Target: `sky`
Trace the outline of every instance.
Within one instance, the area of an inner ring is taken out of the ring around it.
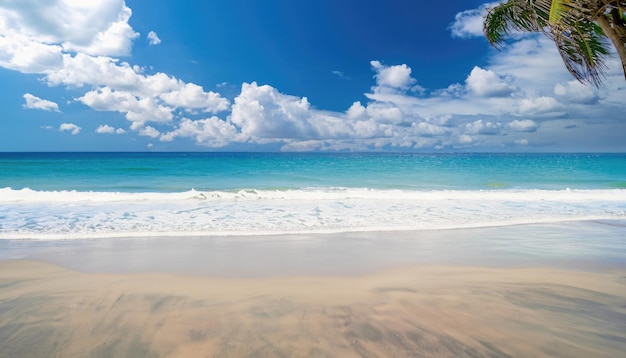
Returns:
[[[497,4],[480,1],[450,0],[443,6],[437,2],[353,0],[197,0],[0,0],[0,151],[389,151],[412,152],[626,152],[626,85],[617,57],[610,57],[603,87],[597,88],[576,82],[566,70],[552,42],[542,34],[516,33],[497,51],[482,36],[482,20],[489,6]]]

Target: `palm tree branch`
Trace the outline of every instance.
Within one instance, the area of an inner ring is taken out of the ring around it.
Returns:
[[[483,32],[492,46],[499,48],[505,41],[507,36],[516,31],[542,32],[554,41],[568,71],[578,80],[599,86],[606,70],[605,60],[610,54],[611,45],[616,48],[626,77],[626,0],[503,0],[500,4],[488,10],[483,25]]]
[[[540,31],[542,28],[538,25],[537,20],[533,15],[533,11],[527,6],[526,1],[520,0],[511,0],[488,10],[484,23],[483,31],[490,44],[496,47],[505,41],[506,36],[515,30],[530,31]]]

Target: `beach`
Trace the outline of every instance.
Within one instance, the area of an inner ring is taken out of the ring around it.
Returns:
[[[626,183],[626,155],[620,154],[477,154],[327,153],[0,153],[0,357],[559,357],[619,357],[626,349]]]
[[[421,356],[446,357],[590,357],[618,357],[626,348],[626,268],[623,239],[625,228],[621,222],[582,222],[548,225],[414,232],[385,232],[247,237],[145,238],[82,240],[1,240],[0,273],[0,357],[76,356],[211,357],[392,357]],[[590,243],[590,233],[599,234]]]
[[[614,1],[400,1],[254,1],[0,0],[0,109],[0,358],[287,357],[389,358],[402,357],[501,357],[626,358],[626,81],[626,0]]]

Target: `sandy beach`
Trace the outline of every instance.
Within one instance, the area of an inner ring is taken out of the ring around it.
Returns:
[[[626,1],[590,1],[347,1],[0,0],[0,358],[220,358],[303,357],[372,358],[419,357],[626,358],[626,51]]]
[[[533,268],[521,269],[430,266],[411,266],[358,276],[304,276],[252,279],[163,274],[112,274],[80,273],[45,263],[22,261],[0,261],[0,355],[4,357],[79,357],[397,357],[420,356],[447,357],[528,357],[549,356],[572,357],[618,357],[626,347],[626,271],[599,273]]]
[[[626,349],[626,274],[621,223],[583,222],[546,225],[420,232],[357,233],[252,237],[154,238],[42,241],[0,241],[0,357],[477,357],[619,357]]]

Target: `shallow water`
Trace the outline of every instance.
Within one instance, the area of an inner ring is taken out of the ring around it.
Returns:
[[[597,270],[626,267],[626,222],[619,221],[580,222],[471,229],[346,233],[336,234],[314,234],[247,236],[122,238],[71,240],[0,240],[0,260],[15,259],[41,260],[84,272],[161,272],[203,274],[223,276],[262,277],[279,275],[360,274],[405,265],[466,265],[496,267],[555,267]]]

